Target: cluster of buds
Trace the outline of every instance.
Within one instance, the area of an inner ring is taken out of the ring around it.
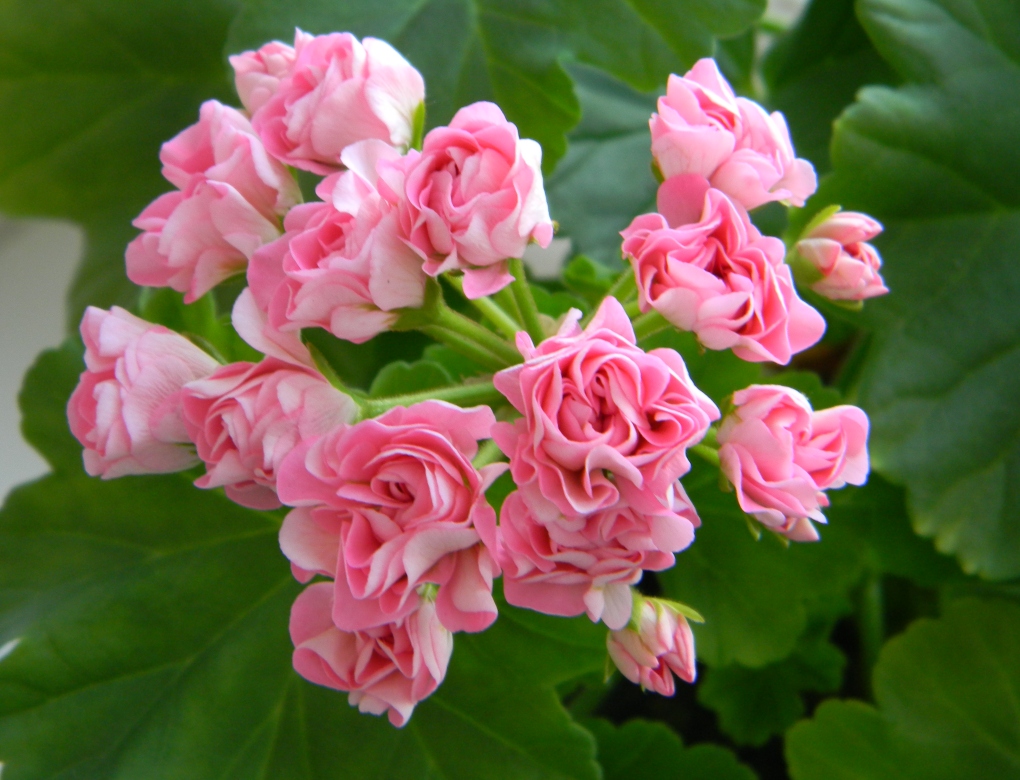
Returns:
[[[775,199],[801,206],[816,186],[812,167],[794,155],[784,120],[735,95],[710,59],[673,78],[651,122],[653,156],[663,176],[656,213],[639,216],[622,234],[636,285],[619,284],[584,325],[576,308],[552,325],[540,318],[520,260],[529,242],[547,246],[553,234],[541,173],[541,152],[491,103],[474,103],[424,136],[424,80],[388,43],[341,34],[311,36],[298,31],[293,47],[276,42],[231,58],[243,110],[207,101],[198,123],[162,146],[163,174],[177,189],[158,198],[134,222],[143,232],[126,249],[127,274],[140,285],[172,287],[190,304],[231,275],[245,274],[247,286],[233,304],[232,326],[263,359],[224,364],[185,337],[120,309],[88,309],[82,323],[86,368],[67,408],[72,431],[83,446],[87,473],[105,478],[205,468],[194,483],[256,510],[289,507],[279,544],[304,590],[293,606],[290,625],[296,671],[313,682],[348,692],[351,703],[401,726],[445,678],[456,632],[482,632],[498,617],[493,583],[501,574],[507,602],[557,616],[585,615],[607,625],[609,656],[626,677],[666,696],[695,676],[694,643],[685,606],[639,595],[642,572],[667,570],[693,541],[700,520],[680,481],[691,468],[687,450],[706,449],[735,487],[740,506],[769,528],[794,540],[816,539],[827,490],[867,478],[867,417],[855,406],[813,411],[804,396],[785,387],[756,385],[734,394],[727,417],[695,386],[679,352],[639,347],[640,337],[671,324],[694,333],[707,349],[730,349],[743,360],[785,363],[821,338],[825,320],[798,295],[782,241],[758,233],[747,211]],[[379,399],[346,386],[300,339],[312,327],[357,344],[388,330],[419,330],[475,362],[478,376],[462,385]],[[830,211],[796,245],[794,266],[817,265],[813,290],[843,300],[878,294],[877,256],[865,242],[878,228]],[[446,306],[439,275],[467,299],[492,327]],[[507,470],[515,484],[497,516],[485,492]],[[303,203],[291,166],[319,175],[315,202]]]

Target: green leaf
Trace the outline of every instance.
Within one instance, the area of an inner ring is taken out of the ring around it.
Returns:
[[[199,103],[211,97],[231,101],[232,93],[222,59],[222,45],[236,6],[235,0],[187,0],[171,3],[148,0],[105,2],[98,0],[15,0],[0,5],[0,113],[5,119],[0,130],[0,209],[12,214],[56,216],[83,222],[88,232],[86,260],[73,286],[70,317],[74,326],[85,304],[131,303],[135,298],[122,273],[125,241],[133,233],[130,222],[152,198],[171,187],[160,177],[159,145],[196,120]]]
[[[576,308],[586,314],[590,307],[587,302],[569,292],[560,291],[556,292],[551,292],[536,284],[529,284],[539,312],[555,319],[560,317],[571,309]]]
[[[787,736],[787,758],[793,780],[876,780],[895,777],[930,780],[1002,778],[1020,775],[1020,654],[1020,605],[1003,601],[965,600],[952,603],[940,620],[917,620],[904,634],[886,643],[873,675],[877,709],[854,701],[823,703],[812,720],[799,723]]]
[[[415,332],[385,332],[361,344],[357,344],[336,338],[320,327],[302,330],[302,338],[315,346],[344,383],[353,387],[367,390],[375,377],[386,365],[395,360],[415,361],[421,356],[424,348],[430,341],[424,336]]]
[[[721,729],[737,743],[761,746],[773,736],[782,733],[804,715],[805,708],[801,693],[806,692],[831,693],[839,688],[846,659],[826,638],[832,627],[832,620],[815,620],[815,626],[809,629],[788,658],[758,669],[751,669],[738,665],[708,668],[697,689],[699,702],[717,712]]]
[[[946,0],[866,0],[859,5],[862,21],[882,55],[911,83],[901,88],[868,87],[838,122],[833,145],[834,175],[814,200],[872,213],[887,226],[880,244],[891,295],[867,303],[861,320],[874,328],[872,346],[863,370],[859,397],[873,424],[872,452],[875,469],[906,486],[916,531],[935,538],[939,550],[956,554],[966,571],[997,579],[1020,576],[1020,494],[1016,489],[1020,454],[1020,358],[1020,269],[1013,249],[1020,240],[1020,147],[1016,142],[1016,106],[1020,104],[1020,49],[1011,33],[1020,27],[1020,8],[1008,0],[962,3]]]
[[[357,778],[443,780],[516,778],[598,780],[592,736],[571,720],[555,695],[555,685],[602,667],[605,631],[585,620],[565,621],[503,607],[497,625],[481,635],[458,635],[448,676],[438,692],[422,704],[403,731],[348,707],[345,694],[308,685],[292,672],[287,624],[290,605],[300,589],[278,547],[279,514],[253,512],[230,503],[217,491],[196,490],[182,474],[106,481],[88,478],[71,464],[68,437],[53,434],[81,363],[72,347],[43,354],[28,378],[23,396],[30,439],[47,442],[44,452],[60,472],[14,490],[0,514],[0,744],[6,776],[16,779],[82,777],[131,778]]]
[[[423,357],[439,364],[452,376],[458,380],[479,375],[487,372],[484,368],[442,344],[430,344],[423,350]]]
[[[565,0],[546,2],[531,0],[510,6],[493,0],[394,0],[385,4],[374,0],[358,0],[341,4],[324,0],[251,0],[236,20],[227,45],[228,54],[257,46],[271,39],[291,40],[295,25],[314,33],[345,31],[384,38],[402,52],[424,75],[427,87],[428,119],[432,126],[446,123],[459,107],[477,100],[495,100],[525,136],[538,140],[544,148],[543,169],[550,172],[567,148],[565,134],[579,119],[579,105],[561,60],[569,56],[612,73],[638,88],[652,89],[664,84],[667,75],[712,52],[714,35],[735,35],[752,23],[764,10],[764,0],[718,0],[710,4],[693,0],[599,0],[581,5]]]
[[[640,720],[630,720],[618,728],[603,720],[589,720],[584,723],[597,739],[604,780],[663,780],[677,778],[688,780],[754,780],[755,774],[737,760],[733,753],[717,745],[684,746],[679,736],[664,724]]]
[[[66,409],[67,402],[77,383],[78,376],[84,369],[81,344],[70,338],[58,349],[48,350],[40,354],[25,377],[18,400],[22,416],[21,430],[24,437],[47,461],[55,472],[77,473],[82,467],[81,447],[69,430]]]
[[[765,56],[762,70],[768,87],[767,102],[770,108],[782,111],[786,117],[798,156],[810,159],[821,174],[830,169],[829,150],[833,121],[854,98],[858,89],[866,84],[895,83],[896,76],[875,50],[854,14],[854,0],[813,0],[795,26],[778,40]]]
[[[371,397],[393,396],[452,385],[454,379],[441,364],[431,360],[423,359],[411,363],[404,361],[396,361],[387,365],[379,371],[372,383],[369,393]]]
[[[610,270],[602,264],[593,261],[585,255],[577,255],[564,267],[561,281],[568,290],[584,298],[592,308],[601,301],[612,286],[618,273]]]
[[[735,663],[758,668],[788,657],[806,628],[809,614],[821,611],[828,613],[846,611],[849,590],[861,577],[863,562],[858,545],[828,541],[828,528],[820,527],[820,543],[783,545],[773,534],[763,534],[760,540],[754,540],[733,495],[719,490],[719,471],[699,461],[682,481],[703,522],[691,547],[678,555],[675,568],[657,574],[668,596],[690,605],[704,615],[706,623],[692,626],[696,638],[698,657],[713,667]]]

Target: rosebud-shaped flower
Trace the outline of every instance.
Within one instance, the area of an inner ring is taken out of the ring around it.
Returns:
[[[848,484],[861,485],[866,481],[869,465],[866,445],[869,426],[867,415],[857,407],[845,405],[814,412],[802,393],[780,385],[753,385],[733,395],[735,410],[722,421],[718,434],[721,471],[734,486],[740,506],[766,526],[796,541],[815,541],[819,535],[809,520],[825,522],[821,509],[829,503],[823,491]]]
[[[519,138],[516,126],[507,121],[501,110],[493,103],[479,102],[460,109],[448,127],[438,127],[426,135],[421,153],[412,150],[403,160],[383,166],[381,176],[399,205],[403,234],[425,262],[424,271],[432,276],[454,269],[464,271],[464,293],[471,299],[494,293],[513,280],[507,269],[507,258],[520,258],[532,238],[545,248],[552,239],[553,232],[541,172],[541,147],[533,140]]]
[[[481,631],[494,621],[497,609],[491,595],[493,577],[500,571],[490,550],[495,550],[495,514],[483,493],[503,468],[499,463],[479,471],[470,463],[477,451],[477,439],[487,438],[495,417],[488,406],[465,410],[440,401],[427,401],[408,408],[397,407],[376,418],[339,428],[315,441],[301,443],[285,460],[277,475],[277,492],[284,503],[299,507],[288,515],[281,530],[281,546],[300,580],[317,573],[335,578],[334,623],[343,630],[359,630],[402,619],[420,604],[418,589],[427,582],[439,585],[436,604],[440,620],[450,631]]]
[[[800,207],[817,188],[817,177],[810,162],[795,157],[786,122],[780,112],[768,114],[755,102],[736,96],[712,59],[701,59],[683,78],[674,74],[669,77],[666,95],[658,100],[658,112],[651,117],[652,152],[664,178],[687,174],[701,175],[745,208],[751,209],[771,201],[785,201]]]
[[[386,713],[393,726],[402,727],[410,717],[416,704],[433,693],[444,678],[453,649],[453,635],[437,620],[435,604],[425,600],[413,611],[397,621],[355,631],[340,630],[333,622],[333,595],[330,583],[312,584],[298,596],[291,610],[290,635],[294,646],[293,665],[298,674],[313,683],[349,692],[348,702],[363,712],[379,715]]]
[[[320,174],[328,174],[340,168],[341,154],[346,147],[364,139],[377,139],[395,147],[406,147],[413,139],[415,115],[424,101],[425,88],[421,74],[387,43],[372,37],[360,41],[348,32],[311,37],[297,30],[293,55],[280,43],[230,58],[235,70],[239,95],[252,115],[252,125],[271,154],[290,165]]]
[[[216,361],[186,339],[164,327],[146,322],[116,306],[108,311],[89,306],[79,327],[85,346],[85,369],[68,403],[67,414],[72,433],[84,447],[83,457],[86,473],[108,479],[131,474],[169,473],[186,469],[197,463],[182,417],[180,390],[186,383],[212,373],[218,366]]]
[[[168,287],[184,293],[186,302],[194,301],[223,280],[243,271],[254,250],[279,236],[279,217],[301,199],[295,180],[285,167],[268,155],[245,117],[238,111],[211,99],[201,106],[200,120],[163,145],[160,156],[164,176],[179,189],[156,198],[132,223],[145,232],[130,243],[125,256],[128,277],[138,285]]]
[[[631,681],[664,696],[672,696],[675,692],[674,674],[684,681],[692,683],[696,675],[694,637],[687,620],[667,603],[656,599],[642,599],[638,613],[632,621],[635,626],[611,632],[607,637],[608,654],[622,674]]]
[[[810,283],[811,289],[829,299],[857,301],[885,294],[888,290],[879,274],[881,259],[877,251],[868,241],[882,232],[882,225],[865,214],[853,212],[837,212],[827,218],[807,233],[796,245],[795,253],[820,274],[821,278]]]
[[[747,217],[746,212],[701,177],[685,176],[668,180],[659,188],[659,213],[640,215],[623,232],[623,251],[634,269],[642,312],[653,308],[678,328],[694,332],[705,347],[718,350],[731,348],[738,357],[752,362],[771,361],[785,365],[794,354],[815,344],[825,332],[825,319],[797,295],[789,267],[784,263],[785,247],[779,239],[761,235]]]
[[[602,620],[609,628],[618,629],[626,625],[631,616],[632,600],[630,586],[640,581],[644,569],[659,571],[673,567],[675,554],[692,543],[699,520],[682,487],[676,482],[673,506],[652,514],[637,512],[623,504],[582,517],[541,519],[528,505],[519,491],[511,492],[502,505],[499,530],[499,561],[504,574],[504,592],[508,603],[552,615],[571,616],[587,613],[592,621]]]
[[[349,422],[357,416],[357,406],[351,398],[332,387],[320,374],[270,357],[257,364],[242,362],[223,366],[208,377],[189,383],[182,392],[185,424],[199,456],[205,462],[207,473],[194,482],[200,488],[225,487],[227,496],[241,505],[256,509],[271,509],[281,506],[275,491],[276,473],[285,456],[303,440],[326,433],[338,425]]]
[[[286,235],[256,252],[248,272],[248,281],[259,305],[268,312],[270,325],[281,330],[294,331],[306,327],[321,327],[346,340],[361,343],[390,328],[399,316],[398,309],[423,305],[426,280],[419,256],[402,241],[395,210],[375,190],[377,159],[397,153],[379,141],[367,141],[348,148],[342,158],[350,169],[322,181],[316,191],[326,202],[307,203],[292,210],[285,219]]]
[[[556,336],[535,347],[526,332],[517,333],[517,345],[526,362],[495,374],[494,385],[524,417],[512,423],[500,423],[493,427],[493,439],[510,458],[513,478],[531,507],[544,520],[559,513],[571,519],[614,507],[622,499],[634,510],[653,514],[673,506],[676,480],[690,468],[685,449],[701,440],[719,413],[712,401],[695,387],[678,352],[658,348],[647,353],[637,346],[630,321],[617,299],[607,297],[584,332],[578,327],[579,311],[571,310]]]

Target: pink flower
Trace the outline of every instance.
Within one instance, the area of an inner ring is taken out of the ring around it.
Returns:
[[[637,617],[632,622],[636,627],[613,631],[606,637],[609,655],[622,674],[631,681],[664,696],[672,696],[675,692],[674,674],[690,684],[696,677],[694,638],[687,620],[666,602],[656,599],[642,599]]]
[[[278,472],[277,489],[283,503],[299,507],[288,515],[281,530],[281,546],[297,577],[305,581],[314,573],[335,578],[333,622],[348,632],[402,619],[420,604],[419,589],[428,582],[439,586],[436,605],[441,623],[451,631],[481,631],[494,621],[497,609],[491,595],[492,580],[500,571],[490,551],[495,549],[495,514],[483,493],[503,468],[498,464],[478,470],[470,463],[477,451],[477,439],[487,438],[495,417],[488,406],[465,410],[440,401],[427,401],[408,408],[397,407],[376,418],[339,428],[318,439],[300,444],[284,461]]]
[[[753,385],[733,395],[735,410],[723,420],[718,433],[719,451],[722,472],[735,487],[740,507],[768,527],[797,541],[815,541],[819,536],[810,521],[826,522],[821,510],[830,503],[822,490],[865,483],[869,468],[867,441],[869,423],[866,414],[857,407],[845,405],[814,412],[806,398],[795,390],[779,385]]]
[[[718,350],[731,348],[738,357],[752,362],[769,361],[787,364],[792,355],[815,344],[825,332],[825,321],[819,313],[797,296],[789,267],[784,263],[785,248],[781,240],[761,235],[748,219],[745,211],[699,176],[680,176],[666,181],[659,189],[659,212],[638,216],[624,232],[623,253],[629,258],[635,274],[642,312],[653,308],[680,329],[694,332],[705,347]]]
[[[507,121],[501,110],[493,103],[479,102],[460,109],[448,127],[438,127],[427,134],[421,153],[410,151],[407,157],[384,166],[381,175],[399,206],[402,231],[411,245],[425,261],[424,271],[433,277],[448,270],[464,270],[464,293],[471,299],[494,293],[513,280],[507,269],[507,258],[520,258],[532,238],[543,247],[548,246],[553,234],[541,173],[541,147],[533,140],[519,138],[516,126]]]
[[[651,117],[652,152],[665,179],[689,173],[708,178],[712,185],[748,209],[779,199],[800,207],[817,188],[817,178],[810,162],[795,157],[786,122],[780,112],[768,114],[755,102],[736,96],[712,59],[699,60],[683,78],[673,74],[669,77],[666,95],[658,100],[658,112]]]
[[[311,37],[297,29],[293,53],[281,43],[272,43],[256,52],[247,52],[230,59],[236,73],[238,92],[252,115],[252,125],[270,153],[287,164],[320,174],[328,174],[340,168],[342,151],[348,146],[364,139],[378,139],[395,147],[405,147],[412,141],[415,115],[424,101],[424,82],[420,73],[386,42],[372,38],[357,39],[348,32]]]
[[[309,586],[298,596],[291,610],[290,635],[294,645],[293,666],[298,673],[310,682],[350,693],[348,701],[362,712],[380,715],[386,712],[391,723],[399,728],[405,725],[417,703],[433,693],[445,676],[453,648],[453,636],[437,619],[435,605],[427,600],[400,620],[355,631],[340,630],[333,622],[333,595],[330,583],[321,582]]]
[[[285,456],[302,440],[323,434],[335,427],[353,420],[357,414],[357,406],[351,398],[335,389],[318,373],[270,357],[257,364],[242,362],[222,366],[210,376],[187,384],[183,391],[184,418],[190,439],[195,443],[198,455],[206,465],[207,473],[194,482],[200,488],[225,487],[227,496],[241,505],[256,509],[271,509],[281,506],[275,491],[276,473]]]
[[[812,229],[796,245],[796,253],[823,277],[810,284],[812,290],[830,299],[858,301],[888,293],[880,274],[881,259],[877,251],[868,241],[882,232],[882,226],[868,215],[854,212],[836,212]]]
[[[164,327],[146,322],[116,306],[108,311],[88,306],[79,329],[85,345],[85,369],[67,405],[67,415],[72,433],[84,447],[83,459],[86,473],[108,479],[131,474],[169,473],[186,469],[197,463],[182,417],[180,390],[188,382],[211,374],[218,366],[215,360],[181,336]]]
[[[672,567],[675,562],[674,553],[686,548],[694,539],[694,528],[701,523],[682,488],[677,484],[674,495],[674,506],[654,514],[643,514],[622,504],[577,518],[554,517],[542,520],[532,511],[519,491],[515,491],[506,498],[501,511],[499,530],[499,562],[504,574],[504,592],[508,603],[548,614],[570,616],[586,613],[592,621],[603,620],[609,628],[618,629],[626,625],[631,616],[632,598],[630,586],[640,581],[644,569],[659,571]]]
[[[657,349],[647,353],[637,347],[631,322],[616,298],[607,298],[583,332],[577,324],[581,313],[573,309],[556,335],[535,347],[526,332],[517,333],[517,345],[526,362],[495,374],[494,384],[524,418],[494,426],[493,439],[510,458],[513,478],[535,514],[545,522],[559,513],[572,519],[613,507],[622,499],[636,511],[654,514],[673,505],[677,479],[691,468],[684,450],[700,440],[719,413],[713,402],[692,384],[681,356],[671,349]]]
[[[158,197],[132,223],[144,232],[129,244],[126,254],[127,276],[138,285],[170,287],[185,294],[185,303],[194,301],[228,277],[243,271],[254,250],[279,236],[279,217],[301,199],[297,184],[285,167],[268,155],[246,118],[239,112],[212,99],[201,106],[200,120],[163,145],[160,156],[164,176],[179,189]]]
[[[349,170],[325,179],[316,190],[326,202],[307,203],[292,210],[285,219],[286,235],[255,253],[247,277],[259,306],[268,312],[270,325],[284,331],[308,327],[321,327],[339,337],[359,344],[390,328],[399,316],[399,309],[422,306],[426,280],[420,258],[402,241],[396,212],[375,188],[377,160],[397,153],[379,141],[365,141],[345,149],[342,158]]]

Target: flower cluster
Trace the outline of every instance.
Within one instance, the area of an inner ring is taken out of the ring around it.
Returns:
[[[541,151],[491,103],[474,103],[423,136],[424,79],[386,42],[342,33],[314,37],[297,30],[293,47],[277,41],[231,58],[243,110],[207,101],[197,122],[162,147],[163,174],[177,189],[158,198],[134,222],[143,231],[126,249],[127,274],[137,284],[173,288],[190,304],[230,276],[244,273],[248,285],[233,302],[232,327],[262,359],[225,364],[189,338],[120,309],[88,309],[81,324],[86,368],[66,410],[89,474],[105,478],[204,469],[194,482],[254,510],[288,507],[279,544],[303,590],[291,609],[294,669],[311,682],[348,692],[350,703],[401,726],[444,679],[458,632],[483,632],[498,616],[493,584],[501,575],[506,602],[552,615],[585,615],[606,625],[608,653],[625,677],[667,696],[696,673],[690,608],[636,592],[645,571],[665,571],[693,541],[701,519],[680,481],[691,469],[688,452],[702,450],[734,487],[739,505],[766,527],[797,541],[816,540],[828,489],[864,482],[868,471],[866,415],[852,405],[813,411],[804,396],[780,385],[753,385],[732,395],[727,416],[694,383],[678,351],[641,348],[638,336],[671,324],[694,333],[708,349],[730,349],[743,360],[784,364],[822,338],[824,318],[798,295],[795,281],[837,301],[858,301],[885,291],[871,240],[881,228],[866,216],[829,209],[808,226],[790,254],[780,239],[760,234],[747,211],[773,200],[802,206],[817,184],[810,164],[795,157],[783,117],[734,94],[711,60],[702,60],[684,77],[674,76],[651,121],[652,153],[663,177],[655,213],[639,216],[621,235],[631,267],[585,321],[575,308],[556,321],[540,316],[520,263],[528,243],[549,244],[553,232],[541,174]],[[379,399],[345,385],[301,337],[312,328],[357,344],[392,329],[417,329],[474,362],[476,375],[462,384]],[[445,305],[441,275],[492,327]],[[290,166],[318,175],[315,201],[303,203]],[[485,494],[507,470],[514,486],[497,513]]]

